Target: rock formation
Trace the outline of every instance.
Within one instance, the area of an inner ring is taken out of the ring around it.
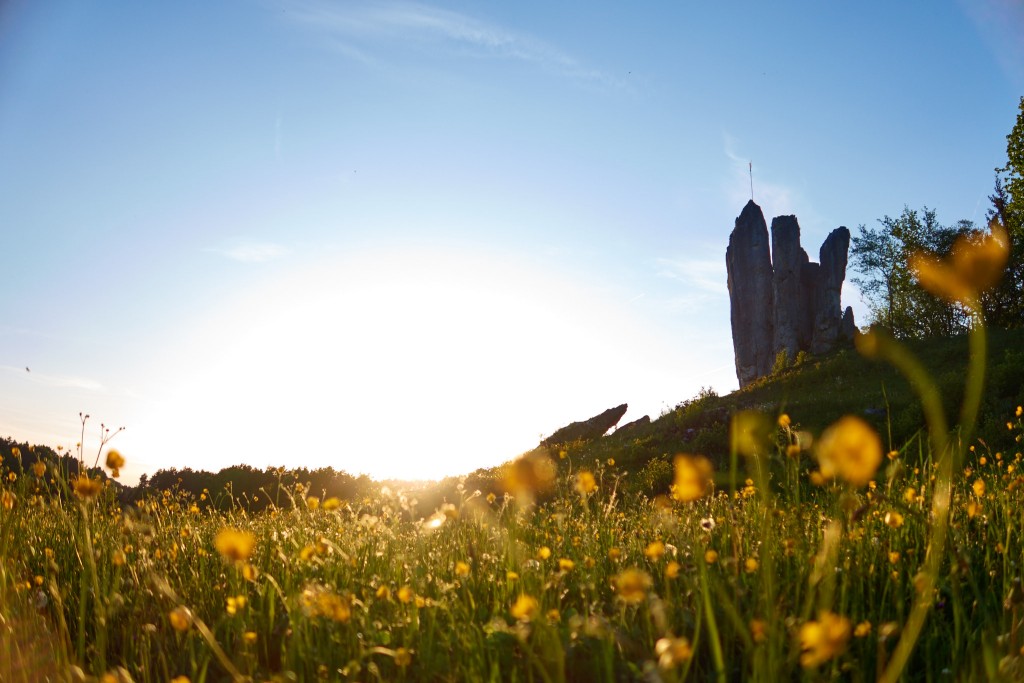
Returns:
[[[622,434],[649,425],[651,421],[649,415],[645,415],[639,418],[616,428],[615,434]]]
[[[821,272],[820,287],[816,292],[814,329],[809,352],[816,354],[824,353],[834,348],[839,337],[843,314],[840,297],[842,287],[845,277],[850,239],[850,231],[845,227],[839,227],[831,232],[823,243],[819,252],[820,274]]]
[[[750,201],[736,220],[726,253],[728,281],[731,303],[731,319],[737,371],[741,387],[753,380],[770,372],[772,365],[773,314],[772,267],[769,250],[768,231],[761,209]]]
[[[771,228],[772,248],[772,287],[774,311],[773,322],[773,340],[772,349],[776,352],[782,349],[787,350],[789,357],[793,358],[802,345],[802,337],[806,337],[805,305],[801,298],[804,267],[809,261],[807,254],[800,246],[798,223],[795,216],[781,216],[773,219]],[[771,357],[774,364],[774,352]]]
[[[852,338],[856,328],[851,307],[842,311],[840,297],[846,269],[850,235],[848,228],[840,227],[830,233],[819,251],[819,263],[812,262],[800,244],[800,229],[796,216],[779,216],[772,220],[770,255],[767,227],[760,207],[750,200],[736,220],[726,253],[732,329],[737,375],[741,388],[771,372],[777,354],[784,350],[792,360],[800,350],[818,354],[830,351],[841,338]]]
[[[549,437],[541,442],[541,446],[547,446],[551,447],[576,441],[589,441],[602,436],[618,423],[627,410],[628,404],[623,404],[607,410],[587,420],[580,422],[574,422],[556,431]]]

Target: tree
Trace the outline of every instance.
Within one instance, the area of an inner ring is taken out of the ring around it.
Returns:
[[[992,205],[986,214],[989,222],[995,220],[1001,223],[1008,233],[1011,245],[1008,267],[1001,284],[983,299],[983,308],[987,322],[999,327],[1009,328],[1024,326],[1024,97],[1021,97],[1016,123],[1007,137],[1007,162],[1005,166],[996,168],[995,191],[989,198]]]
[[[1006,191],[1009,196],[1008,214],[1019,232],[1024,216],[1024,96],[1022,96],[1019,105],[1019,111],[1015,125],[1007,137],[1007,164],[997,171],[1007,174]]]
[[[851,268],[862,275],[851,279],[860,289],[868,304],[872,323],[882,326],[897,338],[919,338],[954,335],[966,330],[970,320],[962,309],[936,299],[917,285],[909,268],[909,258],[913,253],[924,250],[940,253],[947,253],[957,236],[974,230],[971,221],[962,220],[951,226],[943,226],[938,222],[935,211],[925,207],[920,213],[905,206],[902,214],[895,219],[887,215],[879,220],[880,228],[871,229],[859,225],[859,235],[853,236],[851,243]]]

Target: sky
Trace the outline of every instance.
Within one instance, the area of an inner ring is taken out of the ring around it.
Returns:
[[[303,0],[143,3],[11,0],[0,8],[0,436],[74,450],[86,413],[85,448],[91,461],[103,426],[126,429],[112,442],[126,458],[125,482],[162,468],[219,469],[228,465],[324,467],[383,478],[417,479],[459,474],[508,460],[567,423],[628,402],[627,420],[658,415],[708,386],[723,394],[736,389],[724,256],[730,230],[751,192],[767,217],[795,213],[811,260],[828,232],[928,205],[944,224],[964,218],[982,222],[1024,87],[1024,5],[1018,0],[878,2],[423,2]],[[842,297],[865,323],[866,306],[848,281]]]

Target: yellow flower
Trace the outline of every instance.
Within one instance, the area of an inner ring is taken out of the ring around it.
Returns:
[[[610,467],[614,467],[616,462],[614,458],[608,458],[607,461],[607,465]]]
[[[169,683],[191,683],[190,679],[187,676],[182,675],[174,677]]]
[[[412,658],[411,651],[404,647],[400,647],[395,650],[394,659],[396,666],[403,668],[407,667],[411,664]]]
[[[120,549],[118,549],[113,552],[112,557],[112,563],[116,566],[122,566],[126,563],[126,558],[125,553]]]
[[[608,550],[608,556],[610,560],[616,561],[621,558],[621,551],[618,547],[614,547]]]
[[[9,491],[5,490],[0,495],[0,505],[6,510],[12,510],[15,504],[16,496]]]
[[[169,612],[168,618],[171,625],[177,632],[185,632],[191,627],[192,621],[192,616],[189,610],[183,606],[178,606]]]
[[[32,466],[33,472],[37,478],[42,478],[46,471],[46,464],[42,461],[36,461]]]
[[[858,638],[862,638],[867,636],[871,633],[872,625],[870,621],[865,620],[857,624],[855,628],[853,633],[854,637]]]
[[[778,424],[780,428],[784,429],[788,429],[791,425],[791,420],[788,414],[782,413],[778,418]]]
[[[414,597],[414,593],[410,586],[403,586],[397,590],[397,598],[401,603],[406,604],[411,603]]]
[[[666,578],[671,579],[676,579],[680,572],[681,566],[678,562],[672,561],[666,565],[665,574]]]
[[[521,594],[511,608],[510,613],[516,620],[527,622],[536,616],[540,608],[537,600],[529,595]]]
[[[691,502],[704,496],[708,491],[712,469],[710,461],[706,457],[681,454],[674,458],[675,475],[672,493],[676,500],[684,502]]]
[[[120,452],[114,449],[110,449],[107,454],[106,459],[106,467],[112,471],[112,477],[118,478],[120,469],[124,467],[125,461]]]
[[[822,611],[817,621],[809,621],[801,626],[798,637],[801,649],[800,663],[806,668],[815,667],[843,653],[850,635],[851,627],[849,619],[827,611]]]
[[[763,643],[767,638],[768,624],[763,620],[754,618],[751,621],[749,625],[752,638],[755,643]]]
[[[969,518],[973,518],[977,516],[982,509],[981,504],[974,500],[971,500],[967,505],[967,513]]]
[[[886,513],[884,520],[887,525],[893,528],[900,528],[904,522],[904,517],[901,513],[894,511],[890,511]]]
[[[375,594],[378,599],[387,600],[391,598],[391,592],[388,586],[382,584],[377,590]]]
[[[1003,273],[1009,253],[1009,239],[1005,228],[995,218],[989,224],[989,233],[964,235],[957,239],[947,259],[941,260],[934,255],[921,252],[911,256],[909,264],[921,285],[935,295],[952,303],[960,303],[971,308],[976,307],[979,295],[997,284]]]
[[[645,556],[653,561],[657,561],[665,554],[665,546],[663,542],[659,540],[657,540],[650,543],[645,550]]]
[[[597,486],[596,480],[591,472],[587,471],[582,471],[576,475],[575,486],[576,491],[582,495],[587,495],[596,490]]]
[[[759,567],[759,561],[755,557],[750,557],[745,560],[744,568],[747,573],[753,573],[757,571]]]
[[[550,558],[552,553],[551,548],[544,546],[539,549],[538,554],[538,558],[542,560],[546,560]]]
[[[974,494],[980,498],[985,495],[986,487],[984,480],[979,478],[973,483],[972,487]]]
[[[565,558],[561,558],[559,561],[559,569],[564,572],[569,572],[574,568],[575,564],[571,559]]]
[[[830,478],[835,472],[855,486],[865,486],[873,477],[882,459],[881,441],[877,433],[863,420],[854,416],[844,416],[824,432],[819,444],[819,458],[822,474]]]
[[[888,552],[888,559],[890,563],[894,565],[898,563],[901,556],[899,552],[895,551]]]
[[[311,617],[323,617],[340,623],[348,622],[351,617],[351,607],[349,597],[339,595],[324,587],[316,584],[310,584],[303,591],[300,597],[300,603],[304,612]]]
[[[470,565],[463,561],[456,562],[454,571],[457,576],[464,577],[470,575]]]
[[[98,479],[93,479],[85,474],[81,474],[72,481],[72,486],[75,494],[82,498],[87,500],[93,498],[101,492],[102,488],[102,482]]]
[[[506,577],[507,581],[512,582],[519,580],[519,574],[514,571],[506,571]]]
[[[337,510],[341,505],[341,500],[337,497],[330,497],[323,501],[323,509],[328,511]]]
[[[613,584],[620,599],[629,604],[636,604],[643,601],[652,585],[652,579],[646,572],[633,568],[625,570],[613,578]]]
[[[504,489],[515,496],[529,498],[537,494],[550,490],[554,483],[557,471],[554,461],[544,452],[537,450],[524,455],[508,465],[504,467],[503,482]]]
[[[320,502],[319,498],[311,496],[306,498],[306,505],[309,510],[316,510],[320,507]]]
[[[659,659],[659,667],[665,670],[669,670],[690,659],[693,655],[693,651],[689,641],[685,638],[666,637],[658,640],[655,646],[655,653]]]
[[[705,553],[704,557],[706,564],[713,564],[717,562],[719,557],[718,552],[713,549],[708,549]]]
[[[239,562],[247,560],[251,554],[255,543],[255,537],[250,533],[228,527],[220,529],[214,540],[214,545],[217,551],[226,559]]]
[[[258,637],[256,632],[252,631],[246,631],[243,635],[243,640],[247,645],[251,645],[256,643]]]
[[[492,492],[487,494],[486,499],[489,505],[494,503],[496,499],[496,495]]]

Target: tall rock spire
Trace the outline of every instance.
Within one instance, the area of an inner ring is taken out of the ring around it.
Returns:
[[[726,254],[731,320],[737,377],[741,388],[771,373],[777,353],[784,350],[792,360],[800,350],[818,354],[833,350],[840,339],[852,337],[856,329],[851,309],[841,310],[840,298],[847,262],[850,234],[844,226],[832,231],[820,249],[818,263],[810,262],[807,254],[800,245],[800,228],[795,216],[779,216],[772,221],[770,254],[767,227],[760,207],[751,200],[746,205],[734,224]]]
[[[726,259],[731,307],[731,320],[737,375],[741,387],[770,372],[772,366],[771,341],[773,337],[773,301],[772,284],[773,274],[769,248],[768,229],[760,207],[751,199],[737,219],[727,247]]]
[[[800,228],[795,215],[774,217],[771,227],[772,247],[774,316],[773,355],[784,349],[792,360],[801,347],[800,335],[803,312],[805,305],[801,295],[802,289],[802,269],[809,259],[807,254],[800,245]]]
[[[820,287],[816,293],[814,328],[809,351],[816,354],[824,353],[834,348],[839,337],[844,314],[841,304],[841,291],[845,276],[851,234],[846,227],[839,227],[831,232],[823,243],[819,253],[819,261],[821,269]]]

